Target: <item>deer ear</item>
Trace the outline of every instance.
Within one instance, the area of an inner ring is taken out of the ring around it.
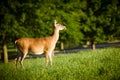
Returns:
[[[54,20],[54,26],[56,27],[57,22],[58,21]]]

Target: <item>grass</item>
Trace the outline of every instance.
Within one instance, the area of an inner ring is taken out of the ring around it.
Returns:
[[[14,66],[13,62],[9,62],[8,64],[0,63],[0,80],[120,80],[120,48],[107,48],[105,49],[101,49],[93,51],[92,50],[84,51],[80,51],[79,53],[69,54],[62,54],[53,57],[53,64],[51,67],[50,65],[46,67],[45,63],[45,59],[44,58],[28,59],[27,58],[24,62],[25,68],[23,71],[19,66],[17,70],[15,70],[15,66]]]

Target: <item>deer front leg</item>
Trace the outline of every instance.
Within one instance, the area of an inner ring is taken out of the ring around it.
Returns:
[[[52,66],[52,52],[49,53],[49,58],[51,66]]]
[[[50,59],[50,63],[52,66],[52,51],[48,51],[46,54],[46,65],[47,67],[48,63]]]

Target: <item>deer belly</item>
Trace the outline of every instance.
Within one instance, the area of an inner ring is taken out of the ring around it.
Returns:
[[[33,53],[31,54],[39,55],[44,53],[44,52],[43,48],[39,48],[32,46],[34,47],[32,47],[28,50]]]
[[[43,54],[43,52],[35,52],[34,54],[38,55]]]
[[[29,52],[32,54],[39,55],[44,53],[44,51],[42,50],[30,50]]]

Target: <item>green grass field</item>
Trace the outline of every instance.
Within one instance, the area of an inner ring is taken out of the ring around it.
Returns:
[[[15,70],[15,66],[14,66],[13,62],[9,62],[8,64],[0,63],[0,80],[120,80],[120,48],[107,48],[105,49],[101,49],[93,51],[92,50],[82,51],[78,53],[70,54],[60,54],[56,56],[53,57],[53,64],[51,67],[50,65],[46,67],[45,62],[45,58],[27,59],[25,59],[24,63],[25,67],[24,71],[19,65],[17,70]]]

